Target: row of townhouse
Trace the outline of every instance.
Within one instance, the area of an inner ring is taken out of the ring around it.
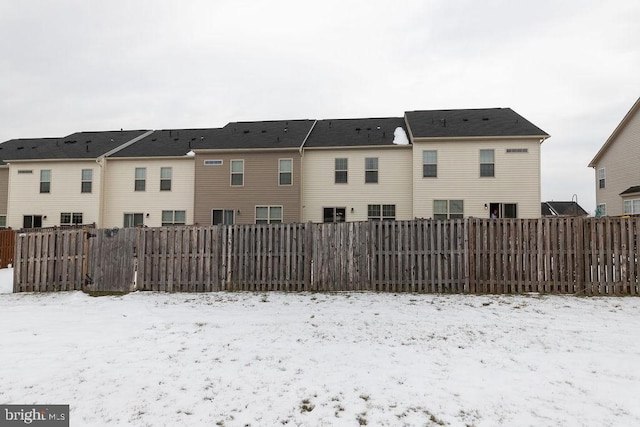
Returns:
[[[392,219],[485,217],[540,218],[540,145],[549,135],[509,108],[481,109],[417,111],[406,112],[404,117],[353,119],[232,122],[221,128],[147,131],[78,132],[62,138],[18,139],[0,143],[0,222],[10,228],[29,228],[94,223],[99,227],[158,226],[177,224],[241,224],[287,222],[332,222]]]

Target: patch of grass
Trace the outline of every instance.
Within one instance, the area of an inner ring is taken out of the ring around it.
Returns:
[[[310,399],[304,399],[301,404],[300,408],[302,413],[307,412],[312,412],[315,407],[315,405],[311,403]]]
[[[357,417],[358,424],[361,426],[369,424],[366,418],[366,411],[365,413],[359,414]]]

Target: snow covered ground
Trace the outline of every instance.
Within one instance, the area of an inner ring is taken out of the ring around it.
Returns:
[[[91,297],[80,292],[46,294],[0,294],[0,403],[71,404],[71,426],[273,426],[277,425],[330,426],[440,426],[640,426],[640,298],[586,298],[555,296],[487,296],[350,293],[329,294],[237,293],[186,294],[133,293],[125,296]],[[0,280],[10,280],[10,270],[1,270]],[[0,289],[9,293],[12,287],[3,283]]]

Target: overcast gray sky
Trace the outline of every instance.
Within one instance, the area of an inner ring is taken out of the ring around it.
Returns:
[[[510,107],[553,136],[542,147],[542,200],[571,200],[575,193],[581,205],[593,214],[595,207],[594,171],[586,166],[640,95],[640,3],[636,0],[434,1],[333,1],[208,1],[118,0],[102,1],[0,0],[0,141],[24,137],[63,136],[81,130],[146,129],[219,127],[230,121],[249,120],[402,116],[406,110]]]

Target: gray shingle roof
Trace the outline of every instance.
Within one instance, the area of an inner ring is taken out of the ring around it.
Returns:
[[[487,109],[432,110],[424,111],[409,111],[405,113],[409,126],[415,138],[454,137],[528,136],[548,137],[548,134],[509,108],[493,108]]]
[[[168,129],[155,131],[131,145],[109,156],[118,158],[125,157],[156,157],[183,156],[193,149],[197,142],[201,144],[203,140],[212,141],[216,139],[216,135],[220,134],[221,129]]]
[[[549,201],[541,203],[541,211],[543,216],[588,216],[588,214],[577,202],[571,201]]]
[[[364,146],[384,146],[393,145],[394,135],[395,128],[401,127],[406,133],[406,126],[403,118],[392,117],[390,118],[367,118],[345,119],[319,120],[316,124],[307,141],[304,148],[325,147]]]
[[[6,141],[0,144],[0,164],[3,165],[7,163],[3,159],[18,159],[28,155],[42,145],[48,145],[60,139],[58,138],[23,138],[19,139],[14,139]]]
[[[67,159],[83,159],[96,158],[143,134],[144,130],[135,130],[131,131],[78,132],[62,138],[23,139],[11,140],[1,144],[0,157],[3,161],[22,160]]]
[[[314,120],[299,120],[262,121],[248,122],[232,122],[220,129],[213,130],[209,136],[199,140],[196,138],[194,149],[272,149],[285,148],[296,149],[300,147],[311,129]]]

